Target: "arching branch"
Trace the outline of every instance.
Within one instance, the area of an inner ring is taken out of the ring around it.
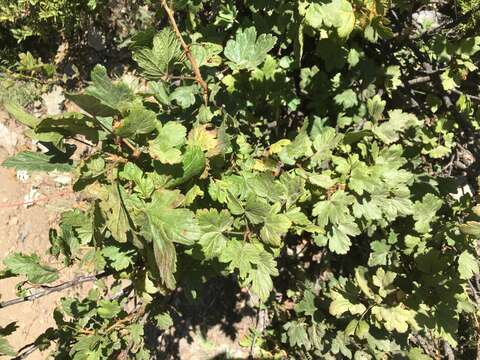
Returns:
[[[33,301],[40,298],[56,292],[62,291],[66,289],[70,288],[83,283],[92,282],[111,274],[104,272],[96,275],[81,276],[74,278],[74,279],[58,285],[50,287],[31,295],[17,298],[6,301],[0,303],[0,309],[10,306],[29,301]]]

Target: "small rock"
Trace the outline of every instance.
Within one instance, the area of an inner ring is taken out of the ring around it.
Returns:
[[[38,190],[37,188],[31,187],[30,192],[24,196],[25,208],[27,208],[34,205],[35,201],[39,199],[41,195]]]
[[[62,111],[62,105],[66,98],[63,95],[63,89],[59,86],[55,86],[51,92],[42,95],[42,99],[45,105],[48,115],[59,115]]]
[[[29,175],[27,171],[25,170],[19,170],[16,172],[16,176],[19,181],[23,183],[26,183],[29,179]]]
[[[57,176],[53,179],[55,183],[59,185],[60,186],[65,186],[70,185],[72,180],[71,176],[66,174],[62,174]]]
[[[4,123],[0,122],[0,146],[6,149],[6,150],[9,155],[13,155],[15,152],[15,148],[18,142],[18,135],[14,132],[9,129]]]
[[[18,224],[18,218],[14,216],[15,217],[11,217],[9,220],[8,224],[9,226],[13,226]]]

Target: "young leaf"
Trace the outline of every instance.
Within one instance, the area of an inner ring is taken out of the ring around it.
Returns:
[[[161,30],[153,39],[153,48],[143,48],[135,50],[132,56],[135,61],[136,61],[146,77],[153,80],[157,80],[167,75],[175,63],[179,63],[184,61],[184,56],[179,42],[175,34],[171,29],[167,27]]]
[[[129,101],[133,100],[134,95],[132,89],[126,84],[122,82],[114,83],[108,77],[106,68],[100,65],[96,65],[91,73],[92,83],[85,91],[85,94],[93,97],[100,101],[104,106],[108,107],[111,111],[108,115],[114,115],[118,113],[121,106]]]
[[[465,250],[459,257],[458,262],[458,270],[462,279],[469,279],[480,271],[478,261],[472,254]]]
[[[131,104],[128,108],[128,114],[121,122],[119,126],[115,128],[115,133],[121,137],[132,138],[138,135],[147,134],[151,133],[156,127],[159,123],[154,112],[145,108],[141,103],[136,102]]]
[[[16,352],[9,343],[3,336],[0,336],[0,356],[8,356],[12,357],[16,356]]]
[[[40,264],[40,260],[37,255],[24,255],[20,253],[16,253],[6,257],[3,262],[7,269],[9,271],[17,275],[25,275],[29,281],[35,284],[39,284],[50,283],[58,279],[58,273],[56,269]]]
[[[225,56],[230,60],[229,66],[233,69],[241,70],[244,69],[252,70],[261,64],[265,59],[268,53],[274,46],[276,42],[276,37],[269,34],[262,34],[257,39],[257,30],[253,27],[248,27],[250,28],[238,30],[235,40],[229,40],[226,45],[224,52]]]
[[[182,156],[181,158],[182,153],[178,148],[186,142],[186,128],[176,122],[167,122],[159,131],[158,136],[153,140],[149,142],[149,152],[152,157],[159,160],[160,162],[168,164],[175,164],[181,162]]]

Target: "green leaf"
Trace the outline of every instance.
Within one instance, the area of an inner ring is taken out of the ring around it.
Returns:
[[[387,102],[382,100],[380,95],[375,95],[375,96],[367,101],[367,107],[369,115],[376,121],[377,121],[382,118],[384,110]]]
[[[412,348],[408,353],[408,360],[432,360],[432,358],[424,353],[424,351],[420,348]]]
[[[225,233],[230,230],[233,223],[233,218],[226,209],[219,212],[215,209],[205,209],[197,211],[197,217],[201,233],[200,241],[199,242],[207,259],[220,256],[226,248],[228,239]]]
[[[380,296],[385,297],[391,293],[395,291],[393,284],[397,274],[389,271],[385,272],[384,268],[378,268],[375,275],[372,278],[373,284],[379,288],[378,293]]]
[[[348,207],[355,202],[355,197],[347,193],[343,190],[339,190],[334,193],[331,198],[326,200],[320,201],[315,204],[313,208],[312,215],[318,218],[320,226],[324,226],[330,223],[335,225],[352,218]]]
[[[9,356],[13,357],[16,356],[16,352],[4,337],[0,336],[0,356]]]
[[[121,310],[121,306],[115,301],[102,300],[99,302],[99,306],[97,309],[98,314],[103,318],[106,319],[111,319],[117,316],[117,315]]]
[[[373,127],[373,133],[381,140],[386,144],[390,144],[395,142],[399,140],[400,134],[411,127],[419,125],[420,123],[416,116],[412,114],[405,113],[401,110],[397,109],[389,112],[389,120],[385,122],[380,125]]]
[[[248,243],[243,243],[236,240],[232,240],[227,243],[227,246],[223,253],[220,256],[219,260],[224,263],[228,263],[231,270],[238,269],[240,274],[240,278],[245,278],[252,268],[252,264],[259,263],[260,260],[258,252],[258,248],[252,244]]]
[[[189,86],[182,86],[178,87],[170,94],[169,99],[171,101],[176,101],[179,106],[183,109],[187,109],[196,103],[195,96],[198,92],[198,86],[194,85]]]
[[[193,245],[195,241],[200,238],[200,230],[196,219],[191,211],[177,208],[183,201],[183,197],[177,192],[173,191],[163,190],[154,193],[151,203],[145,204],[144,211],[144,219],[141,225],[141,234],[148,240],[153,242],[154,252],[155,257],[161,278],[167,288],[174,289],[176,282],[174,276],[176,269],[176,251],[174,243],[189,245]]]
[[[261,246],[248,243],[244,243],[234,240],[229,242],[226,249],[220,256],[219,260],[224,263],[229,263],[229,270],[239,269],[241,279],[245,279],[247,284],[251,284],[252,291],[259,296],[261,301],[266,301],[273,287],[271,276],[277,276],[278,274],[273,256],[264,250]]]
[[[346,254],[349,250],[352,243],[351,242],[349,235],[357,235],[360,233],[356,224],[350,222],[346,227],[350,232],[346,232],[341,229],[333,229],[329,238],[328,244],[329,250],[335,253],[340,254]]]
[[[278,155],[281,161],[288,165],[292,165],[295,164],[296,160],[303,157],[308,157],[312,155],[312,143],[306,132],[302,130],[297,136],[294,141],[282,148],[282,149]]]
[[[404,308],[403,304],[400,304],[394,307],[373,306],[371,310],[372,315],[384,326],[387,331],[396,331],[399,333],[404,333],[408,331],[409,325],[415,327],[416,323],[415,318],[415,312]]]
[[[71,171],[72,167],[71,165],[64,163],[54,163],[55,158],[53,155],[49,155],[40,153],[25,151],[18,154],[5,160],[1,165],[7,168],[15,168],[16,170],[37,171],[43,171],[48,172],[52,171],[67,172]]]
[[[335,96],[334,99],[337,104],[342,106],[344,109],[348,109],[353,107],[357,105],[358,101],[356,93],[351,89],[348,89]]]
[[[124,270],[130,266],[131,262],[131,258],[117,247],[113,246],[110,246],[103,248],[101,252],[103,256],[110,260],[112,266],[116,271],[120,271]]]
[[[152,177],[145,174],[138,166],[133,163],[129,162],[125,166],[123,170],[119,174],[122,179],[130,180],[134,182],[135,186],[134,190],[140,194],[144,198],[149,198],[155,189],[155,185],[154,181]]]
[[[155,98],[159,103],[159,104],[167,106],[171,105],[169,94],[166,87],[164,83],[160,82],[155,82],[151,81],[148,85],[149,86],[149,90],[153,95]]]
[[[143,74],[149,79],[156,80],[160,79],[169,73],[171,69],[176,63],[180,63],[184,61],[184,55],[179,42],[174,32],[168,27],[166,27],[159,32],[154,38],[152,48],[141,48],[135,50],[132,56],[142,70]]]
[[[373,241],[370,245],[370,247],[372,251],[370,254],[368,262],[368,266],[372,266],[387,265],[387,261],[388,255],[389,255],[392,247],[383,241]]]
[[[85,94],[84,93],[80,94],[72,94],[66,93],[65,95],[66,99],[70,100],[77,105],[82,109],[89,114],[93,116],[106,117],[117,115],[117,111],[112,110],[109,106],[104,105],[101,101],[94,96]]]
[[[210,67],[215,67],[220,65],[223,59],[218,55],[223,51],[223,47],[221,45],[209,42],[203,42],[201,43],[192,44],[191,49],[192,54],[196,61],[199,67],[203,66]]]
[[[40,135],[44,133],[55,132],[68,137],[74,137],[82,134],[88,141],[99,142],[99,132],[101,129],[98,124],[94,119],[86,115],[79,113],[72,113],[68,112],[63,114],[44,118],[39,122],[35,128],[35,132]]]
[[[119,136],[128,138],[132,138],[138,135],[148,134],[155,130],[159,123],[154,112],[145,108],[142,104],[138,102],[133,102],[128,108],[128,114],[120,123],[119,127],[115,128],[115,133]]]
[[[317,30],[321,30],[325,20],[327,16],[325,13],[326,8],[325,8],[324,4],[323,6],[319,4],[315,3],[311,3],[308,7],[306,11],[305,17],[305,21],[307,25]]]
[[[168,312],[164,312],[164,313],[159,314],[154,317],[157,327],[161,330],[167,330],[173,326],[174,324],[173,320]]]
[[[279,275],[274,265],[270,267],[269,265],[263,265],[261,262],[257,264],[257,269],[251,269],[248,275],[247,282],[251,284],[251,288],[252,292],[258,296],[261,301],[265,302],[268,298],[273,288],[273,282],[270,276],[274,276]],[[266,260],[274,264],[273,257],[267,254]],[[262,255],[259,256],[262,258]]]
[[[444,91],[449,91],[454,89],[458,86],[453,77],[451,76],[450,71],[451,70],[445,70],[440,76],[440,77]]]
[[[35,128],[39,123],[40,121],[41,120],[31,115],[27,112],[19,105],[15,103],[9,102],[8,102],[4,104],[5,109],[11,116],[24,125],[30,128]]]
[[[74,228],[75,232],[78,236],[82,245],[87,245],[92,239],[94,235],[94,225],[90,214],[82,212],[78,209],[73,210],[62,213],[61,218],[61,224]]]
[[[24,255],[20,253],[16,253],[6,257],[3,262],[7,269],[9,271],[17,275],[23,275],[27,277],[28,281],[35,284],[51,283],[59,278],[57,270],[45,265],[40,264],[40,258],[36,255]]]
[[[147,227],[142,227],[141,232],[149,239],[158,242],[168,242],[177,243],[185,245],[193,245],[200,237],[200,231],[197,219],[194,218],[194,213],[187,209],[177,208],[184,198],[176,191],[160,190],[155,192],[150,203],[145,204],[145,211]]]
[[[344,313],[348,311],[353,315],[361,314],[366,311],[366,307],[361,303],[357,304],[353,304],[351,301],[346,298],[341,294],[337,292],[332,292],[332,301],[329,306],[329,313],[336,317],[340,317]]]
[[[366,275],[368,270],[364,267],[360,266],[355,269],[355,279],[360,290],[370,299],[374,299],[374,294],[372,290],[370,289]]]
[[[199,146],[192,146],[188,145],[186,150],[183,156],[182,165],[183,173],[181,177],[174,179],[168,183],[168,187],[177,186],[186,182],[191,179],[201,175],[205,169],[206,163],[206,158],[204,153]]]
[[[130,230],[130,224],[127,211],[124,202],[127,196],[125,190],[119,186],[111,185],[102,189],[100,206],[104,215],[107,226],[115,240],[122,243],[127,242],[128,237],[127,236]]]
[[[312,291],[306,290],[304,293],[303,299],[297,304],[295,306],[295,312],[301,314],[299,313],[303,313],[307,316],[311,316],[313,317],[317,309],[315,305],[315,295]]]
[[[414,212],[413,217],[415,221],[415,230],[420,233],[426,233],[431,232],[430,223],[436,219],[436,214],[438,210],[442,207],[443,203],[442,199],[438,198],[432,194],[428,194],[424,196],[421,202],[417,201],[414,206]]]
[[[257,38],[257,32],[254,26],[246,29],[240,29],[237,31],[235,40],[229,40],[226,45],[224,53],[228,60],[230,60],[229,66],[234,70],[239,70],[246,69],[251,70],[255,68],[265,61],[267,54],[275,45],[277,38],[269,34],[262,34]]]
[[[464,234],[473,236],[478,237],[480,237],[480,222],[474,221],[468,221],[463,224],[460,224],[459,227],[460,231]]]
[[[278,214],[270,212],[265,219],[263,228],[261,229],[260,236],[263,242],[275,247],[281,247],[282,238],[288,231],[292,224],[290,220],[286,215],[282,214]]]
[[[259,224],[265,221],[266,218],[269,213],[270,209],[270,205],[264,200],[253,195],[250,195],[247,200],[245,208],[245,214],[250,222],[254,224]]]
[[[172,164],[180,163],[182,159],[182,153],[178,148],[186,142],[186,128],[177,122],[167,122],[159,131],[158,136],[153,140],[149,142],[149,152],[152,157],[159,160],[161,163]]]
[[[309,343],[309,339],[305,324],[295,321],[291,321],[287,323],[283,327],[287,332],[290,347],[292,347],[299,346],[297,347],[307,346]]]
[[[478,262],[475,256],[465,250],[458,258],[458,269],[461,279],[469,279],[480,271]]]
[[[134,95],[132,89],[126,84],[122,82],[114,83],[108,77],[106,68],[100,65],[96,65],[91,73],[92,83],[85,91],[85,94],[93,97],[100,101],[101,104],[109,108],[112,111],[107,115],[114,115],[118,113],[120,107],[124,104],[133,100]]]
[[[347,38],[353,30],[355,26],[355,13],[352,6],[349,1],[345,0],[334,0],[326,6],[325,13],[329,22],[337,29],[338,36],[342,38]]]

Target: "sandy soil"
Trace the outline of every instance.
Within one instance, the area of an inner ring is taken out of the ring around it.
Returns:
[[[63,266],[54,258],[46,254],[49,244],[48,234],[50,228],[56,224],[59,213],[66,209],[70,208],[73,202],[73,195],[66,187],[62,187],[54,180],[55,176],[44,174],[29,174],[28,179],[21,181],[14,170],[0,167],[0,240],[0,264],[7,255],[14,252],[35,253],[48,265],[59,269]],[[11,306],[0,310],[0,326],[4,327],[12,323],[17,327],[16,331],[7,338],[11,345],[17,350],[33,341],[50,326],[54,325],[52,312],[59,298],[66,294],[73,295],[81,289],[73,289],[66,293],[53,294],[35,301]],[[35,146],[21,135],[22,129],[6,117],[5,113],[0,112],[0,145],[0,163],[15,152],[28,149]],[[22,278],[13,278],[0,280],[0,293],[1,301],[16,298],[15,286]],[[40,201],[31,206],[25,206],[26,197],[32,192],[32,187],[38,194]],[[76,276],[74,271],[70,269],[61,271],[61,282]],[[36,351],[28,359],[44,359],[47,355]]]

